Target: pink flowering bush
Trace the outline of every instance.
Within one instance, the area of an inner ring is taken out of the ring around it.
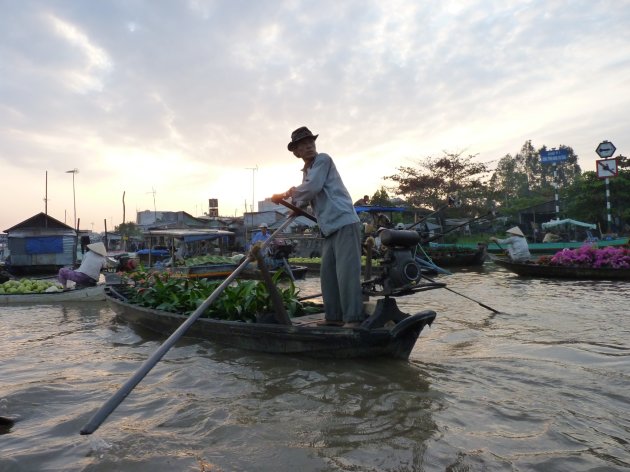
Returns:
[[[621,268],[626,269],[630,268],[630,250],[626,248],[607,247],[600,249],[593,245],[585,245],[577,249],[565,249],[555,254],[549,261],[549,265],[564,266],[574,266],[599,268],[603,267],[614,268]]]

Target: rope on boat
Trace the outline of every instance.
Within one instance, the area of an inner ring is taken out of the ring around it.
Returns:
[[[414,253],[414,258],[416,262],[423,266],[434,270],[440,273],[447,275],[452,275],[452,273],[440,267],[432,261],[430,257],[424,250],[423,245],[418,244]],[[420,258],[422,257],[417,256],[417,251],[420,250],[424,255],[427,260]]]

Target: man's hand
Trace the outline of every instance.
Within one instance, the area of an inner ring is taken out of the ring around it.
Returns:
[[[274,194],[271,198],[272,202],[278,204],[281,200],[285,200],[291,197],[292,194],[295,187],[291,187],[289,190],[283,193],[279,194]]]
[[[286,195],[286,193],[282,193],[280,194],[276,194],[272,195],[271,200],[272,202],[277,204],[281,201],[287,198]]]

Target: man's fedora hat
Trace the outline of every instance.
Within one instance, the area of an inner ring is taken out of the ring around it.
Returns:
[[[291,137],[291,141],[287,146],[289,151],[293,151],[296,144],[300,141],[304,139],[311,138],[315,140],[317,139],[318,135],[314,135],[307,127],[301,127],[292,132]]]

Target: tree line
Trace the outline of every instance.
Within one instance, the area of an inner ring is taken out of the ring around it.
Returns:
[[[373,195],[372,204],[392,204],[388,191],[399,197],[403,203],[415,208],[426,208],[433,211],[443,207],[449,196],[456,196],[462,203],[460,207],[448,211],[452,217],[474,217],[493,211],[516,222],[520,211],[555,199],[556,187],[560,201],[560,218],[570,218],[591,223],[598,223],[602,229],[608,228],[605,181],[597,177],[596,171],[582,171],[578,163],[578,157],[570,146],[561,145],[559,149],[567,152],[567,160],[556,164],[541,163],[541,153],[548,150],[546,145],[536,149],[528,139],[517,154],[508,154],[499,159],[495,168],[491,170],[488,164],[475,161],[477,155],[466,155],[444,151],[442,156],[437,157],[429,156],[418,161],[416,166],[399,167],[396,174],[383,177],[394,184],[380,189]],[[620,154],[617,158],[618,175],[609,179],[611,212],[614,232],[627,230],[630,219],[630,159]]]

